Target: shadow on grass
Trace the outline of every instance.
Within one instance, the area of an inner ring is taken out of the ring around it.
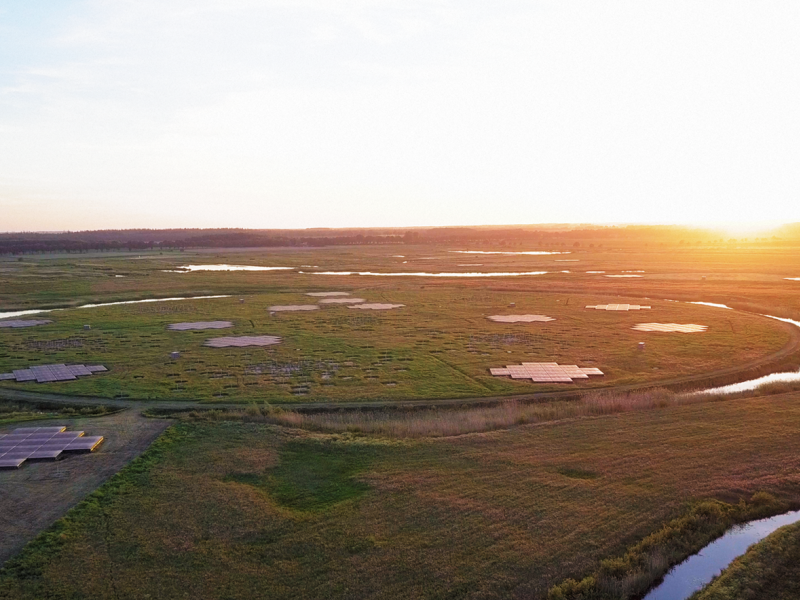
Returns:
[[[377,456],[376,451],[366,446],[354,446],[314,440],[299,440],[288,443],[280,452],[280,464],[263,474],[235,473],[228,476],[226,480],[253,486],[267,493],[280,505],[289,509],[306,512],[324,511],[346,501],[356,499],[364,495],[370,489],[367,484],[358,480],[358,475],[367,470]]]

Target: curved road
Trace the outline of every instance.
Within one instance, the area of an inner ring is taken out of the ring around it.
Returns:
[[[389,408],[447,406],[469,404],[478,406],[495,404],[511,400],[522,401],[539,401],[547,399],[566,399],[590,391],[617,391],[626,392],[661,387],[674,387],[692,384],[700,388],[708,387],[713,382],[722,378],[734,378],[797,354],[800,361],[800,328],[792,324],[770,319],[773,324],[777,323],[785,329],[790,337],[789,342],[780,350],[743,364],[706,373],[654,381],[647,383],[610,386],[554,392],[538,392],[512,395],[446,399],[421,399],[396,401],[300,403],[281,403],[280,407],[303,412],[320,412],[350,410],[377,410]],[[0,388],[0,398],[13,401],[77,405],[103,405],[111,407],[130,407],[180,410],[184,409],[241,408],[249,402],[228,403],[204,402],[199,401],[115,399],[98,397],[65,395],[23,390]],[[744,311],[736,311],[752,315],[757,314]]]

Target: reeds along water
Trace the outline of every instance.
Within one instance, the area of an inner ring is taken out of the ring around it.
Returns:
[[[718,400],[716,396],[694,396],[674,393],[668,390],[658,388],[627,394],[596,392],[589,393],[577,400],[527,404],[516,401],[510,401],[491,407],[434,408],[426,409],[350,411],[331,413],[304,414],[285,410],[273,406],[252,404],[245,409],[233,412],[217,410],[187,413],[187,417],[212,420],[233,418],[248,421],[266,422],[320,431],[361,433],[400,438],[441,437],[490,431],[519,425],[550,422],[574,418],[598,416],[641,410],[648,410]]]

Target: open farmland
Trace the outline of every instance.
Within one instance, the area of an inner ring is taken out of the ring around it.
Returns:
[[[346,435],[329,435],[265,425],[220,422],[177,425],[137,466],[114,481],[11,563],[0,577],[0,590],[9,598],[89,596],[216,597],[261,597],[268,584],[270,597],[474,598],[543,597],[548,588],[569,576],[581,576],[686,510],[692,502],[714,497],[731,502],[764,490],[793,503],[799,502],[800,396],[795,394],[717,402],[539,425],[518,426],[495,432],[437,439],[403,440]]]

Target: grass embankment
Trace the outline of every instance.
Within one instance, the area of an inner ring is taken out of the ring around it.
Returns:
[[[19,422],[64,417],[75,417],[102,416],[116,411],[105,406],[70,406],[7,401],[0,399],[0,426]]]
[[[68,528],[51,531],[52,544],[31,545],[0,576],[0,590],[9,598],[147,596],[156,597],[297,598],[301,597],[444,598],[545,598],[549,589],[569,577],[579,580],[601,568],[603,560],[668,540],[662,533],[684,519],[702,531],[714,510],[723,518],[734,518],[741,499],[763,490],[788,503],[798,500],[796,474],[800,464],[800,396],[796,394],[685,405],[548,424],[526,425],[495,432],[443,438],[391,439],[350,434],[324,434],[260,423],[214,422],[177,424],[173,430],[181,442],[158,445],[159,458],[134,477],[124,470],[125,489],[101,488],[96,505],[67,515]]]
[[[800,597],[800,522],[780,529],[749,549],[747,553],[733,561],[725,571],[705,588],[692,596],[690,600],[795,600]]]
[[[240,409],[212,409],[185,411],[153,411],[152,416],[170,416],[186,421],[221,421],[230,420],[254,423],[269,423],[317,431],[377,435],[398,438],[442,437],[491,431],[521,425],[559,421],[569,419],[617,414],[627,412],[660,409],[698,403],[730,401],[738,398],[781,394],[800,388],[799,383],[774,383],[752,391],[733,394],[679,394],[660,388],[630,393],[608,392],[588,392],[574,400],[527,403],[512,400],[488,407],[449,407],[372,410],[345,410],[306,413],[288,410],[265,403],[261,405],[254,403]]]

